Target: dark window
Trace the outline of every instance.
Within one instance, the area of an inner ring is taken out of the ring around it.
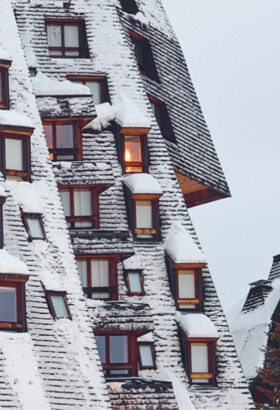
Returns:
[[[8,66],[3,67],[0,61],[0,109],[8,109],[9,107],[9,83],[8,70]]]
[[[130,296],[137,295],[144,295],[144,286],[142,272],[139,270],[128,270],[126,271],[125,272],[125,279],[128,291],[128,295]]]
[[[66,297],[66,292],[60,292],[48,291],[46,294],[48,304],[52,315],[54,319],[67,318],[71,319],[71,315],[69,309]]]
[[[21,216],[23,217],[23,222],[27,231],[29,236],[29,240],[31,241],[35,239],[45,239],[45,234],[42,220],[42,216],[41,214],[29,213],[25,213]]]
[[[8,179],[25,180],[29,180],[30,176],[30,136],[14,133],[6,133],[4,132],[0,134],[1,138],[1,153],[2,171],[6,178]]]
[[[1,196],[1,193],[0,196],[0,248],[1,250],[4,246],[4,238],[3,221],[3,204],[5,203],[6,199],[6,197],[5,196]]]
[[[106,102],[110,102],[110,100],[107,82],[107,78],[103,76],[86,77],[78,76],[68,76],[68,80],[85,85],[89,88],[93,96],[94,102],[96,104],[101,104]]]
[[[56,121],[44,120],[43,124],[51,160],[58,161],[76,161],[82,159],[81,136],[81,132],[78,121]]]
[[[139,69],[142,74],[155,81],[160,82],[153,56],[150,44],[148,40],[144,38],[137,35],[136,33],[130,32],[131,39],[133,44],[136,58]]]
[[[144,342],[140,342],[136,345],[138,345],[138,354],[139,366],[141,370],[144,369],[154,369],[156,368],[155,363],[155,354],[154,347],[153,343]]]
[[[99,353],[105,376],[108,377],[122,377],[137,376],[137,360],[135,352],[136,338],[133,333],[124,333],[115,331],[114,333],[100,332],[96,332],[95,336]]]
[[[80,277],[84,292],[88,297],[93,299],[112,300],[118,300],[118,289],[117,266],[117,262],[116,258],[110,257],[111,258],[105,257],[90,257],[76,256]]]
[[[130,14],[136,14],[139,10],[135,2],[135,0],[120,0],[121,6],[123,11],[124,11]]]
[[[166,105],[162,102],[154,98],[149,96],[149,100],[151,105],[152,110],[154,114],[160,129],[163,137],[168,140],[174,142],[176,142],[176,140],[169,115]]]
[[[148,166],[147,138],[147,134],[137,134],[137,130],[127,129],[125,133],[119,133],[120,151],[120,159],[125,173],[138,173],[147,172]]]
[[[28,279],[28,275],[6,275],[0,274],[0,330],[12,330],[22,332],[26,331],[26,321],[25,284]]]
[[[89,58],[85,27],[84,21],[78,20],[46,20],[47,32],[48,45],[50,56],[54,57],[73,58]]]

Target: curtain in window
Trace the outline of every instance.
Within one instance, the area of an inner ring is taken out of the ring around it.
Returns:
[[[192,369],[192,373],[207,373],[209,372],[208,363],[208,347],[207,343],[199,343],[195,344],[191,344],[191,357]]]
[[[47,27],[47,33],[48,43],[49,47],[60,47],[62,46],[61,35],[61,26],[59,25],[54,25],[48,24]]]
[[[106,260],[92,260],[91,263],[91,273],[92,287],[109,287],[109,262]]]
[[[17,307],[16,288],[8,287],[0,287],[0,321],[3,322],[13,322],[11,323],[17,322]]]
[[[142,158],[141,151],[141,145],[140,136],[125,136],[125,161],[128,162],[141,162]]]
[[[87,190],[74,190],[74,212],[75,216],[91,216],[92,214],[91,193],[91,191]]]
[[[153,228],[152,215],[152,202],[150,201],[142,201],[138,200],[140,201],[136,201],[136,228],[146,228],[150,229]]]
[[[187,270],[179,270],[178,273],[178,283],[179,295],[179,299],[194,299],[195,297],[195,271]]]
[[[23,171],[23,141],[19,139],[15,139],[5,138],[5,153],[6,169],[8,170],[12,170]]]
[[[74,137],[73,124],[57,124],[56,127],[56,148],[73,148],[74,146]]]
[[[28,223],[32,238],[41,238],[43,239],[44,237],[40,222],[38,218],[27,218],[27,223]]]
[[[128,363],[128,336],[126,335],[110,335],[110,363]]]
[[[65,47],[79,47],[79,29],[78,25],[64,25],[64,33],[65,41],[64,39],[65,45]]]
[[[60,196],[62,201],[64,212],[66,217],[69,216],[71,216],[70,205],[70,192],[68,191],[60,191]]]
[[[82,284],[83,287],[88,287],[87,272],[87,261],[77,261],[78,271],[79,269],[79,274]]]

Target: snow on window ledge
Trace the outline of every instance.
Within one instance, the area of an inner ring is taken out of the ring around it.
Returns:
[[[176,321],[181,327],[189,338],[211,338],[216,339],[219,337],[216,329],[213,323],[210,318],[205,315],[201,313],[197,313],[183,314],[176,312]]]
[[[28,274],[28,269],[25,263],[20,260],[16,257],[7,252],[5,249],[0,249],[0,273],[9,274],[24,274],[24,275]]]
[[[143,173],[138,173],[140,174],[136,174],[130,175],[124,178],[123,182],[131,192],[133,194],[154,194],[161,195],[163,192],[161,187],[159,183],[152,175]]]

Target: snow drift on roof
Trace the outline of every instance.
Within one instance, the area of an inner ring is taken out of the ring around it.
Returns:
[[[131,257],[124,260],[123,263],[124,269],[129,270],[135,270],[139,269],[139,270],[143,269],[140,255],[138,254],[132,256]]]
[[[5,60],[12,61],[12,59],[10,55],[8,54],[6,50],[4,50],[0,45],[0,60]]]
[[[22,114],[15,110],[0,110],[0,124],[5,125],[14,126],[18,126],[34,128],[30,119],[26,116]]]
[[[14,256],[10,254],[4,249],[0,249],[0,273],[11,274],[28,274],[28,269],[25,263],[20,260]]]
[[[143,173],[138,173],[140,174],[135,174],[125,177],[123,181],[124,183],[129,189],[132,193],[133,194],[162,194],[162,189],[159,183],[152,175]]]
[[[116,120],[121,127],[126,128],[150,128],[150,122],[146,118],[134,101],[123,92],[121,92],[117,97],[117,98],[113,105],[116,115]]]
[[[41,194],[45,187],[43,183],[36,181],[32,183],[22,181],[19,185],[16,181],[9,181],[9,185],[11,186],[12,193],[16,201],[24,212],[29,213],[37,213],[42,214],[43,210],[41,200]]]
[[[165,249],[167,253],[172,259],[175,264],[205,264],[206,260],[203,254],[194,241],[190,235],[184,228],[180,223],[176,222],[172,224],[165,241]]]
[[[46,95],[50,96],[63,95],[67,96],[70,95],[92,95],[88,87],[84,85],[69,81],[70,80],[59,81],[48,77],[44,74],[42,72],[38,72],[36,77],[32,77],[32,80],[36,96],[37,95]]]
[[[177,322],[182,328],[186,333],[189,338],[197,337],[195,338],[218,338],[218,333],[214,325],[210,319],[205,315],[201,313],[191,313],[183,315],[179,312],[176,312],[176,318]]]
[[[106,129],[110,124],[111,121],[115,119],[115,112],[113,106],[107,102],[104,103],[95,105],[97,116],[97,117],[85,125],[83,129],[90,129],[90,128],[96,131],[101,131],[102,129]]]

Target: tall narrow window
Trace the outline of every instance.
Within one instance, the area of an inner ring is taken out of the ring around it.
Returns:
[[[43,124],[51,160],[58,161],[72,161],[81,160],[82,158],[81,135],[81,131],[78,124],[78,121],[58,121],[44,120]]]
[[[138,270],[128,270],[126,271],[125,272],[125,279],[128,290],[128,295],[131,296],[135,295],[139,295],[139,296],[144,294],[144,286],[142,272]]]
[[[84,21],[80,20],[46,20],[47,32],[48,45],[50,56],[54,57],[73,58],[88,58],[89,56]]]
[[[213,378],[212,365],[212,348],[211,343],[207,343],[202,341],[202,342],[189,342],[190,348],[191,370],[191,380],[193,384],[207,384],[211,383]]]
[[[47,294],[47,299],[51,313],[54,319],[66,318],[71,319],[71,316],[66,297],[66,292],[58,292],[48,291]]]
[[[133,32],[130,31],[130,34],[133,45],[138,66],[141,73],[151,79],[157,82],[160,82],[153,56],[151,47],[149,41]]]
[[[118,300],[118,290],[117,269],[116,260],[113,258],[109,258],[107,259],[94,257],[96,258],[78,256],[77,261],[80,277],[84,291],[88,298],[106,300]]]
[[[126,173],[140,173],[147,172],[148,164],[147,139],[147,135],[148,129],[142,130],[145,133],[141,133],[141,130],[126,129],[121,132],[119,136],[120,140],[121,152],[120,151],[121,160],[123,167],[123,171]],[[139,132],[137,135],[137,131]]]
[[[123,11],[130,14],[136,14],[139,10],[136,4],[135,0],[120,0],[121,6]]]
[[[40,214],[36,214],[24,213],[22,217],[23,217],[23,222],[27,231],[29,236],[29,240],[31,241],[35,239],[45,239],[45,234],[42,219],[42,215]]]
[[[107,82],[107,78],[104,76],[93,76],[89,77],[81,76],[68,76],[67,78],[71,81],[85,85],[89,88],[93,96],[94,102],[96,104],[101,104],[106,102],[110,102],[110,100]]]
[[[30,174],[30,135],[25,135],[13,133],[6,133],[4,132],[0,134],[1,138],[2,164],[2,170],[7,179],[29,180]]]
[[[9,83],[8,70],[10,63],[10,62],[4,65],[0,60],[0,109],[8,109],[9,107]]]
[[[176,140],[172,126],[168,111],[165,103],[162,102],[150,96],[148,96],[152,110],[154,114],[163,137],[164,138],[170,141],[175,142],[176,142]]]
[[[155,354],[154,347],[152,343],[148,343],[142,342],[138,344],[138,349],[139,365],[141,370],[144,369],[154,369],[156,368],[155,363]]]

